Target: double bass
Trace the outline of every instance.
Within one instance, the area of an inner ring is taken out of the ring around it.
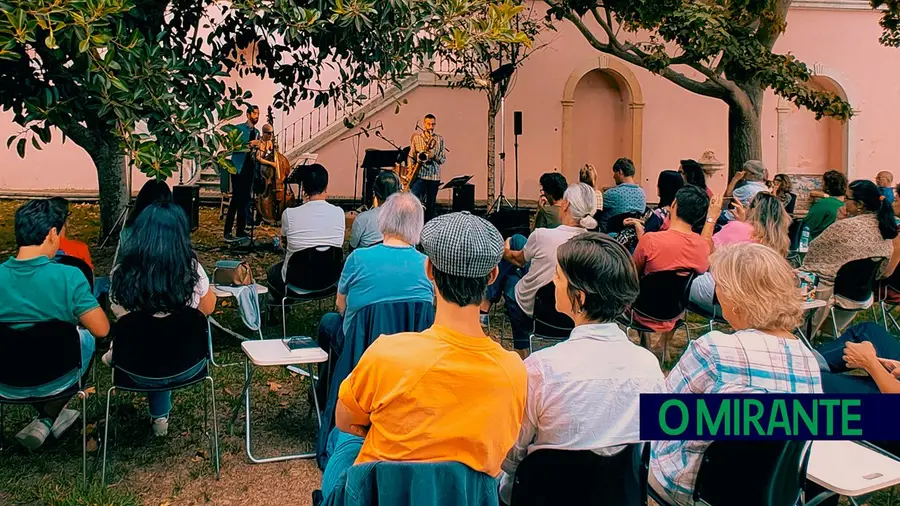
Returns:
[[[266,140],[265,131],[266,126],[271,128],[274,122],[272,107],[270,106],[267,111],[267,119],[268,125],[264,126],[263,138],[257,150],[257,156],[263,187],[257,197],[256,206],[259,214],[267,224],[275,224],[280,218],[283,210],[295,204],[296,196],[290,186],[285,184],[285,180],[288,176],[290,171],[290,163],[286,157],[278,151],[277,138],[273,131],[270,137]]]

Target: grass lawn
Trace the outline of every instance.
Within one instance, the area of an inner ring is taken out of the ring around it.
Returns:
[[[59,441],[50,440],[34,454],[29,454],[14,442],[13,435],[33,418],[31,407],[13,406],[5,407],[4,448],[0,453],[0,504],[57,505],[181,505],[204,504],[229,505],[310,505],[312,491],[320,485],[321,475],[313,461],[296,461],[258,465],[250,464],[244,452],[243,411],[232,428],[229,422],[240,397],[243,367],[214,368],[221,454],[221,481],[214,480],[206,435],[202,431],[203,397],[200,387],[174,392],[168,437],[151,439],[145,399],[140,395],[125,393],[113,395],[116,436],[109,449],[108,486],[100,486],[100,452],[97,436],[102,432],[103,404],[110,381],[110,371],[96,357],[98,384],[88,403],[88,485],[81,484],[81,463],[80,422],[73,426]],[[251,390],[254,427],[254,450],[257,456],[312,451],[316,425],[307,402],[308,381],[281,368],[256,368]],[[98,206],[75,203],[69,223],[69,235],[91,245],[96,275],[105,275],[110,270],[115,244],[100,249]],[[203,266],[211,274],[215,260],[238,257],[223,245],[217,209],[201,209],[201,227],[192,236]],[[288,333],[313,336],[321,313],[315,303],[294,307],[288,314]],[[20,202],[0,201],[0,260],[15,252],[13,214]],[[231,363],[243,360],[238,340],[213,328],[213,341],[218,363]],[[258,283],[265,280],[265,268],[281,259],[272,251],[241,255],[251,265]],[[218,321],[249,336],[232,304],[222,301],[213,314]],[[267,338],[281,337],[281,324],[276,319],[263,329]],[[889,505],[895,492],[891,490],[872,499],[869,505]],[[677,357],[686,343],[684,332],[677,334],[672,356]],[[270,237],[277,234],[277,229],[263,226],[256,233]],[[98,354],[107,350],[107,343],[99,342]],[[501,315],[498,310],[491,321],[499,323]],[[322,308],[329,310],[334,301],[326,301]],[[499,329],[494,328],[491,335],[499,340]]]

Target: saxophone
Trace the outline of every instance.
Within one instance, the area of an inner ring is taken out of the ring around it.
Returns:
[[[425,150],[418,153],[416,159],[406,172],[406,176],[401,176],[401,185],[403,191],[408,191],[415,180],[419,170],[422,166],[432,160],[434,157],[429,157],[429,153],[433,152],[434,148],[435,148],[438,135],[433,133],[431,134]]]

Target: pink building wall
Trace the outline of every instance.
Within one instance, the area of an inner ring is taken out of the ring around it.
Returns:
[[[879,170],[893,170],[900,153],[894,126],[900,102],[900,51],[879,45],[879,13],[863,9],[795,9],[790,12],[787,29],[775,49],[793,54],[816,70],[822,83],[837,83],[858,112],[847,127],[834,121],[816,123],[810,113],[783,106],[771,91],[766,95],[762,119],[764,161],[772,175],[781,167],[788,173],[820,174],[845,158],[850,178],[872,178]],[[561,23],[557,32],[544,35],[551,44],[533,54],[519,69],[505,106],[507,170],[504,192],[510,199],[515,195],[512,116],[517,109],[524,112],[524,133],[519,139],[519,196],[528,200],[538,197],[537,180],[543,172],[563,170],[563,93],[574,71],[587,63],[598,62],[601,57],[569,24]],[[713,150],[720,161],[727,161],[727,108],[721,101],[694,95],[647,71],[625,64],[634,75],[643,97],[643,127],[641,133],[641,183],[652,196],[659,171],[676,168],[681,158],[699,158],[705,150]],[[451,151],[443,171],[444,180],[459,174],[473,174],[477,197],[486,198],[486,98],[477,91],[421,86],[405,96],[408,101],[396,115],[392,106],[367,119],[384,122],[384,135],[405,146],[420,117],[429,111],[438,117],[438,127]],[[610,164],[616,157],[630,155],[629,92],[621,82],[598,70],[589,72],[575,85],[574,98],[572,159],[574,164],[595,163],[604,184],[611,184]],[[57,189],[96,190],[96,176],[89,157],[70,141],[60,146],[57,140],[42,151],[28,150],[27,160],[20,160],[14,150],[0,150],[0,191]],[[319,161],[331,170],[331,195],[353,196],[355,157],[352,141],[334,141],[318,150]],[[265,109],[276,89],[271,82],[247,77],[240,82],[254,93],[254,101]],[[284,116],[276,110],[276,131],[310,111],[308,102]],[[366,148],[390,148],[377,137],[360,137],[360,158]],[[17,130],[5,116],[0,117],[0,139]],[[724,190],[725,176],[721,171],[709,182],[713,189]],[[497,122],[497,152],[501,149],[500,117]],[[848,0],[836,4],[856,4]]]

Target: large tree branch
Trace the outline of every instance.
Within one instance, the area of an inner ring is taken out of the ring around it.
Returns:
[[[774,9],[774,14],[771,18],[762,20],[757,30],[756,35],[757,40],[765,47],[771,51],[784,29],[786,19],[792,0],[776,0]]]

